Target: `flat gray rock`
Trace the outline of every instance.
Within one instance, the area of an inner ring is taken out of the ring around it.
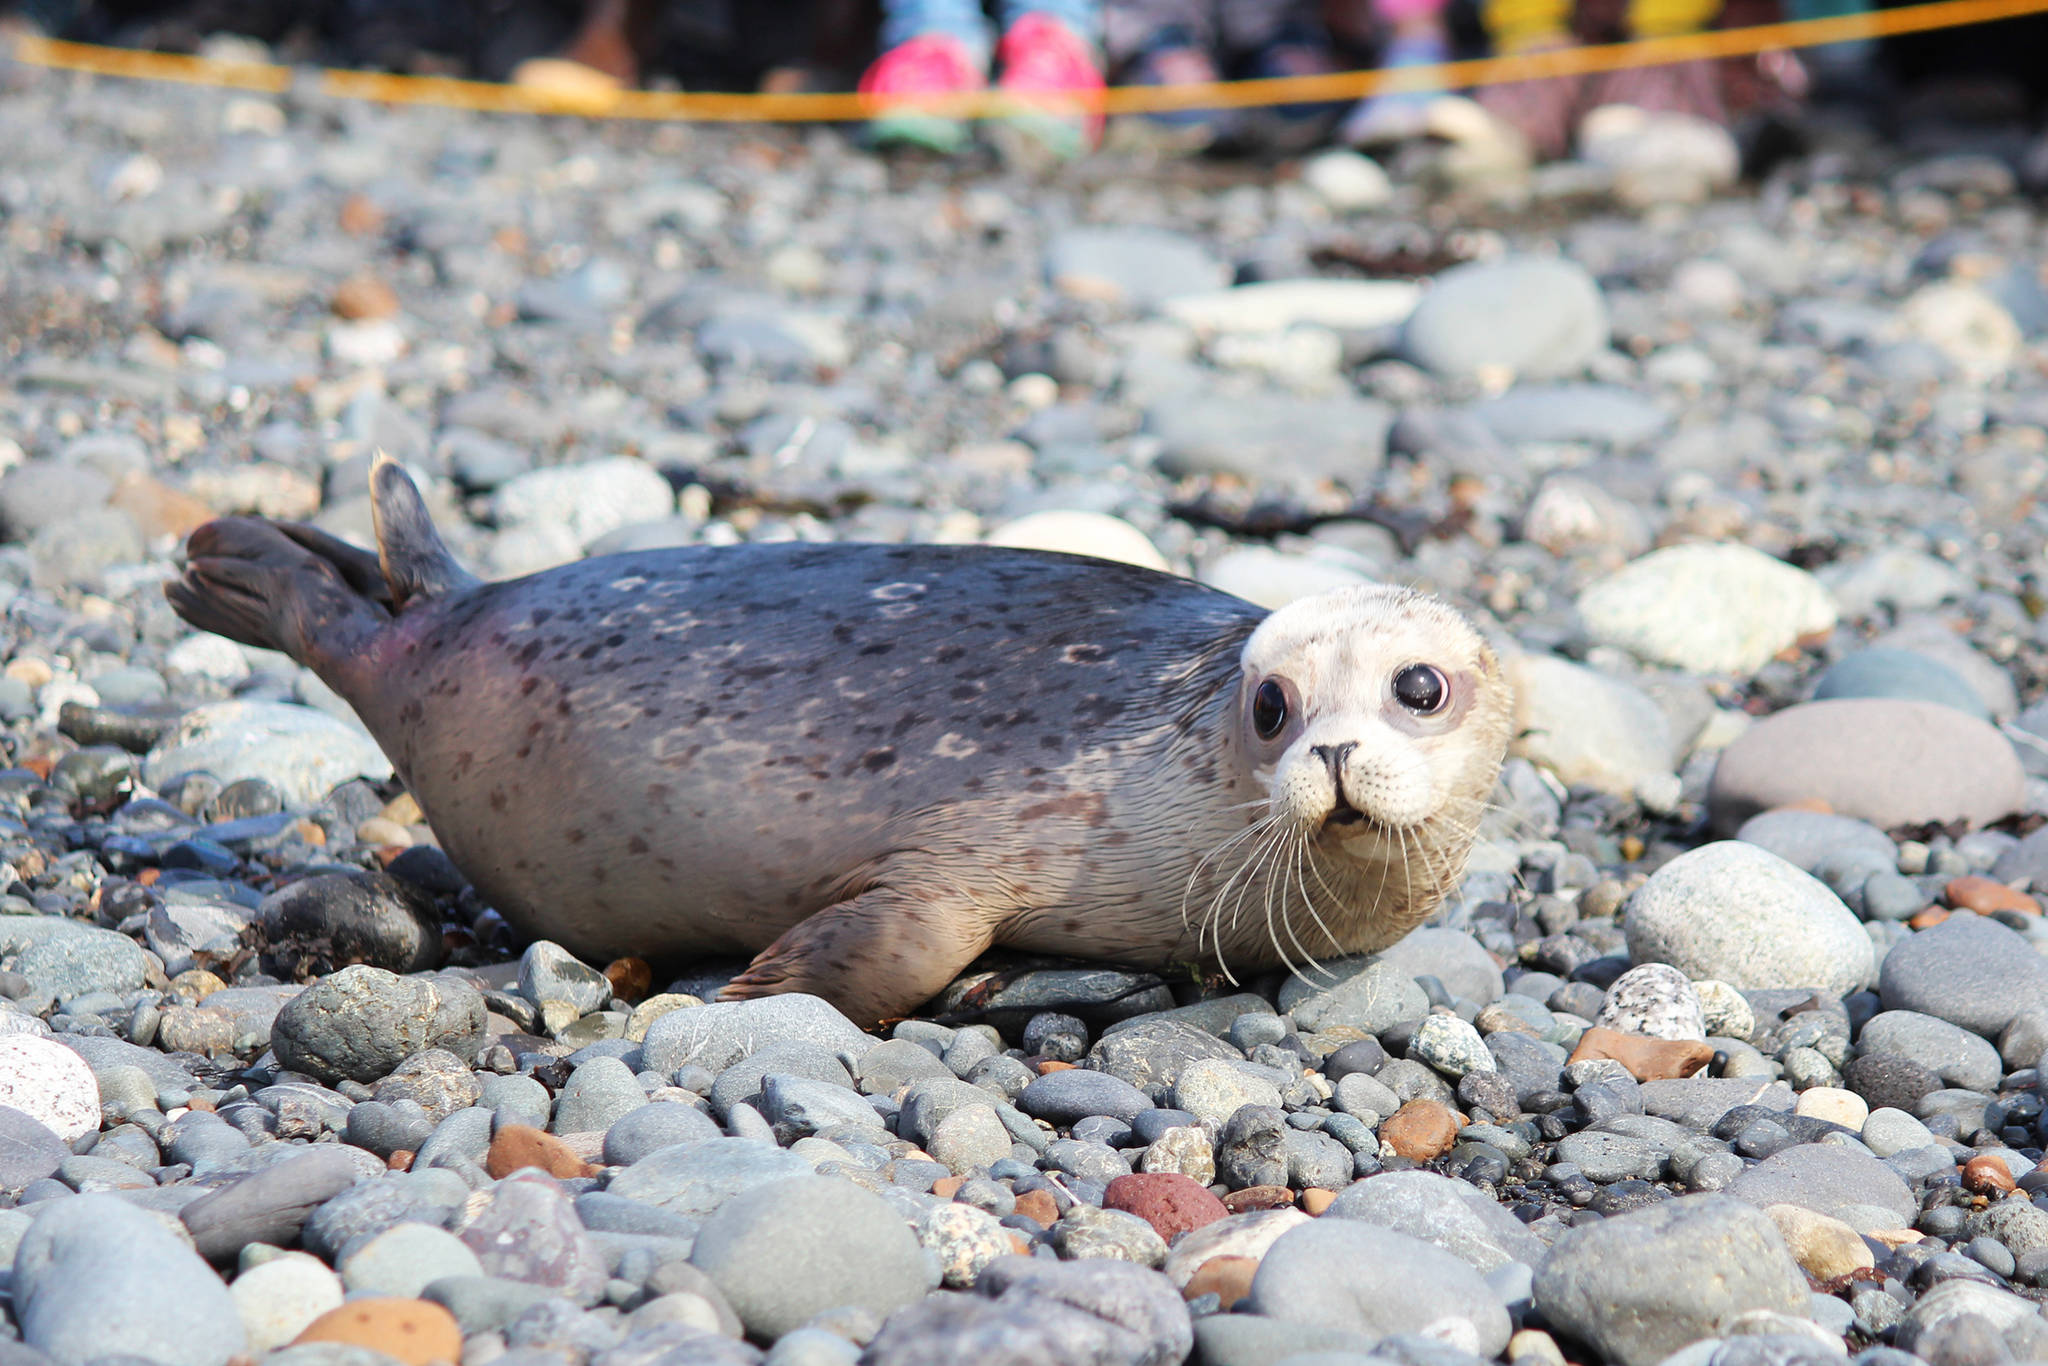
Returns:
[[[650,1153],[614,1177],[607,1188],[610,1194],[638,1200],[678,1214],[700,1217],[708,1215],[741,1192],[764,1183],[811,1174],[811,1165],[799,1156],[749,1139],[721,1137],[682,1143]]]
[[[1496,262],[1461,265],[1438,275],[1404,326],[1400,348],[1410,361],[1442,377],[1466,377],[1494,367],[1535,379],[1575,374],[1608,342],[1608,314],[1598,286],[1586,269],[1572,262],[1519,258]]]
[[[84,1195],[45,1203],[16,1252],[12,1286],[13,1301],[24,1341],[64,1366],[125,1354],[170,1366],[221,1366],[245,1350],[246,1341],[238,1310],[221,1278],[155,1217],[112,1195]]]
[[[1872,1206],[1892,1212],[1902,1228],[1911,1224],[1918,1207],[1909,1187],[1889,1166],[1854,1147],[1809,1143],[1786,1148],[1741,1173],[1725,1192],[1761,1209],[1776,1204],[1794,1204],[1829,1216],[1848,1206]]]
[[[1767,717],[1730,744],[1718,761],[1709,795],[1709,814],[1715,829],[1729,833],[1759,811],[1802,802],[1825,802],[1830,809],[1886,829],[1929,822],[1985,825],[2019,810],[2024,799],[2024,774],[2009,742],[1989,723],[1945,704],[1907,699],[1860,697],[1801,703]]]
[[[1948,1086],[1983,1092],[1995,1091],[2005,1070],[1997,1049],[1986,1040],[1942,1019],[1912,1011],[1883,1011],[1868,1021],[1858,1037],[1858,1052],[1899,1054],[1932,1071]]]
[[[887,1201],[853,1184],[830,1177],[808,1176],[762,1183],[732,1198],[706,1219],[697,1236],[690,1261],[719,1287],[752,1336],[771,1341],[824,1310],[852,1306],[883,1315],[922,1297],[930,1286],[928,1261],[905,1221]]]
[[[1361,1221],[1324,1219],[1282,1234],[1260,1261],[1245,1308],[1292,1324],[1378,1336],[1416,1332],[1481,1357],[1495,1356],[1505,1345],[1512,1329],[1504,1306],[1472,1264],[1431,1243]]]
[[[1322,1217],[1355,1219],[1414,1237],[1450,1252],[1484,1274],[1508,1262],[1536,1263],[1547,1249],[1519,1220],[1471,1184],[1427,1171],[1387,1172],[1352,1184],[1342,1190]]]
[[[1912,1010],[1941,1019],[1991,1040],[1998,1037],[2015,1016],[2048,1000],[2048,962],[2027,939],[1989,917],[1955,914],[1940,924],[1905,937],[1886,953],[1877,987],[1886,1010]]]
[[[1760,1309],[1805,1317],[1808,1285],[1774,1224],[1759,1210],[1722,1195],[1688,1196],[1567,1230],[1538,1265],[1534,1282],[1534,1302],[1555,1328],[1592,1346],[1602,1357],[1625,1366],[1650,1366],[1691,1343],[1722,1334],[1740,1315]]]
[[[657,1018],[649,1027],[643,1043],[643,1068],[667,1074],[692,1063],[718,1073],[771,1042],[808,1042],[857,1059],[879,1040],[864,1032],[823,999],[797,992],[751,1000],[724,1001],[672,1011]]]

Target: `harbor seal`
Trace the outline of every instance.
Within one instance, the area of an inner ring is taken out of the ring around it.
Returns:
[[[357,711],[419,803],[447,855],[516,929],[591,957],[756,953],[728,996],[807,990],[866,1023],[914,1010],[992,945],[1155,967],[1197,961],[1239,973],[1382,949],[1416,927],[1456,883],[1505,752],[1510,690],[1482,637],[1442,601],[1405,589],[1362,585],[1270,612],[1181,577],[1083,557],[973,545],[774,544],[667,549],[598,557],[505,582],[480,582],[456,564],[401,467],[381,459],[371,473],[377,555],[307,526],[231,517],[198,528],[166,596],[192,625],[287,654],[312,669]]]

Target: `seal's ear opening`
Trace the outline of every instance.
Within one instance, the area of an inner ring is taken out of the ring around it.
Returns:
[[[431,597],[473,585],[477,580],[460,566],[437,533],[419,490],[399,462],[381,450],[374,459],[369,478],[373,519],[383,575],[389,588],[394,609],[401,610],[414,599]]]

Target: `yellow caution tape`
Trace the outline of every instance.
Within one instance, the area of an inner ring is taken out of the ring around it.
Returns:
[[[1071,104],[1109,115],[1352,101],[1379,93],[1473,88],[1548,77],[1580,75],[1893,36],[2048,13],[2048,0],[1937,0],[1888,10],[1482,59],[1318,75],[1170,86],[1122,86]],[[23,64],[49,69],[281,94],[298,87],[325,96],[500,113],[555,114],[651,121],[795,123],[864,121],[882,111],[874,98],[856,93],[731,93],[547,88],[337,69],[301,73],[287,66],[128,50],[23,35],[15,40],[12,56]],[[1018,111],[1017,99],[996,90],[889,103],[888,112],[915,111],[956,118],[996,117]]]

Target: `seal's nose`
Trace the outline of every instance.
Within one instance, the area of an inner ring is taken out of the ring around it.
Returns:
[[[1350,755],[1357,747],[1357,742],[1346,742],[1338,745],[1319,745],[1311,747],[1310,752],[1322,760],[1328,769],[1341,800],[1343,790],[1342,773],[1344,764]]]

